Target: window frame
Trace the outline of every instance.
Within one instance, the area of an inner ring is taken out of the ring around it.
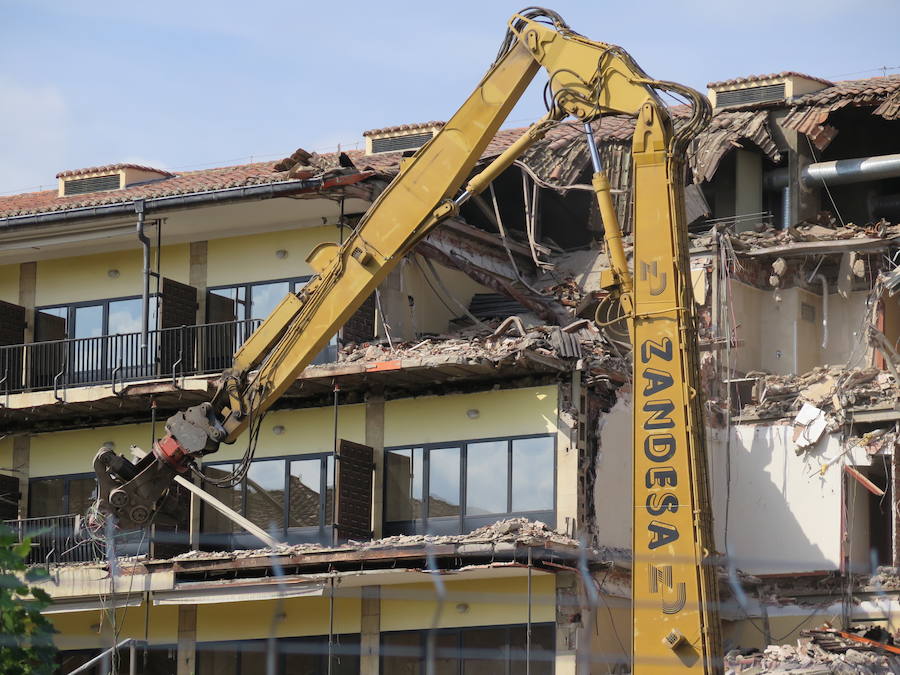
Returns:
[[[311,453],[274,455],[254,458],[251,463],[256,462],[283,460],[285,463],[283,488],[284,500],[282,511],[282,525],[279,532],[289,541],[292,533],[296,536],[318,532],[319,540],[324,540],[334,527],[327,522],[328,516],[326,512],[328,481],[328,458],[334,456],[333,452],[326,451]],[[292,461],[301,461],[309,459],[318,459],[320,463],[319,520],[319,526],[290,527],[290,466]],[[253,536],[238,530],[229,533],[205,531],[205,515],[207,506],[201,509],[200,528],[201,540],[213,544],[229,539],[233,546],[237,541]],[[247,482],[246,476],[240,485],[241,508],[239,512],[242,516],[247,517]],[[204,468],[239,463],[239,458],[230,460],[219,460],[202,464]]]
[[[244,306],[242,312],[244,316],[235,318],[234,321],[244,321],[251,320],[255,318],[263,320],[268,317],[255,317],[249,316],[252,305],[252,287],[287,282],[291,285],[290,293],[296,293],[303,289],[297,289],[297,284],[302,283],[304,287],[313,278],[311,274],[302,276],[282,278],[266,280],[242,282],[212,286],[207,286],[206,291],[207,295],[216,291],[228,289],[243,288],[245,295],[245,300],[241,302]],[[204,297],[207,313],[209,308],[208,297]]]
[[[87,339],[85,338],[74,338],[70,331],[74,326],[75,312],[78,308],[97,306],[102,306],[102,333],[100,337],[109,337],[109,304],[117,302],[137,300],[143,299],[141,295],[124,296],[72,302],[49,304],[35,307],[36,322],[39,318],[38,313],[51,309],[66,308],[66,339]],[[149,296],[150,303],[156,298],[157,304],[157,326],[150,326],[148,330],[158,330],[159,316],[159,302],[162,297],[161,293],[151,292]]]
[[[503,519],[551,514],[548,525],[553,529],[556,523],[558,488],[557,435],[552,433],[540,433],[509,436],[504,436],[426,443],[414,443],[385,447],[383,453],[383,465],[385,469],[383,483],[387,486],[387,454],[392,451],[422,448],[422,515],[419,519],[391,521],[387,520],[388,506],[388,491],[383,488],[382,525],[385,536],[401,534],[423,534],[432,533],[431,522],[448,523],[453,519],[458,520],[458,530],[451,532],[435,529],[434,534],[462,534]],[[552,506],[548,509],[521,511],[512,511],[513,449],[513,441],[547,437],[551,441],[553,464],[552,495]],[[468,483],[467,478],[469,445],[502,441],[507,443],[506,511],[492,514],[467,514]],[[430,452],[444,448],[459,448],[459,516],[430,518]]]
[[[70,515],[84,515],[82,514],[73,514],[70,503],[71,499],[70,485],[71,481],[75,480],[94,479],[94,491],[97,490],[96,474],[89,472],[84,472],[73,474],[62,474],[46,476],[30,477],[28,483],[28,517],[49,518],[55,518]],[[33,501],[34,493],[33,486],[35,482],[50,480],[59,480],[64,479],[63,499],[64,509],[63,513],[47,516],[33,516]]]
[[[509,673],[513,664],[510,644],[511,631],[518,629],[527,630],[528,623],[509,623],[436,628],[434,632],[436,637],[450,635],[455,637],[455,651],[456,671],[461,674],[464,670],[466,653],[465,640],[467,630],[473,632],[492,629],[505,631],[505,650],[502,665],[493,671],[502,675]],[[385,637],[400,635],[415,635],[419,637],[418,653],[417,657],[419,662],[419,672],[425,674],[427,655],[428,631],[414,630],[394,630],[390,631],[382,631],[379,636],[379,671],[383,673],[387,672],[385,660],[393,655],[386,653]],[[537,628],[549,631],[555,636],[555,622],[531,622],[532,632]],[[550,672],[554,671],[557,652],[554,645],[553,660],[545,660],[549,665]],[[540,659],[534,658],[538,651],[533,651],[531,655],[531,664],[540,663]]]

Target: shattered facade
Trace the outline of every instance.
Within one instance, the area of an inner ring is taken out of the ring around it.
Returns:
[[[92,456],[102,444],[128,456],[132,443],[146,448],[171,413],[208,399],[233,353],[286,292],[300,292],[312,273],[305,258],[321,242],[341,240],[399,170],[402,155],[441,126],[440,122],[367,131],[367,150],[319,155],[300,150],[281,161],[174,174],[124,164],[61,172],[56,191],[0,197],[0,516],[21,530],[50,525],[36,540],[32,562],[52,567],[53,616],[66,673],[120,638],[134,638],[139,672],[251,672],[275,655],[282,672],[415,673],[430,654],[449,667],[554,673],[574,673],[580,659],[591,659],[596,672],[627,672],[630,644],[630,352],[626,332],[596,327],[613,312],[599,281],[607,262],[590,181],[590,159],[582,131],[561,124],[408,255],[292,386],[262,425],[254,461],[238,488],[209,490],[284,544],[270,549],[185,493],[172,494],[180,519],[139,534],[88,533]],[[900,604],[894,451],[898,435],[900,188],[900,76],[832,83],[791,72],[711,84],[716,114],[691,149],[686,180],[692,279],[697,310],[727,668],[732,671],[890,672]],[[627,240],[632,231],[630,118],[608,115],[593,126]],[[351,446],[371,459],[371,481],[341,491],[339,455]],[[207,457],[207,475],[228,475],[245,451],[241,441]],[[497,157],[523,130],[500,131],[481,160]],[[145,213],[149,269],[134,229],[137,204]],[[363,514],[364,527],[340,520],[349,511]],[[152,281],[148,306],[140,298],[144,274]],[[145,310],[150,324],[144,353],[140,328]],[[872,645],[838,633],[876,635]],[[754,88],[785,92],[766,101]]]

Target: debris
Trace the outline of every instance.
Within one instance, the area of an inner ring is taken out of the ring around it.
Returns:
[[[860,483],[866,490],[879,497],[884,496],[885,491],[873,483],[860,472],[849,465],[845,465],[844,468],[846,473],[847,473]]]
[[[183,560],[265,558],[270,557],[274,551],[279,555],[296,555],[322,553],[336,550],[365,551],[446,544],[491,546],[501,543],[508,543],[532,546],[554,545],[575,548],[579,546],[579,541],[550,529],[544,522],[527,520],[524,516],[499,521],[462,535],[397,535],[369,541],[350,541],[345,544],[333,547],[310,543],[261,549],[236,550],[212,552],[206,551],[190,551],[174,557],[172,561]]]
[[[873,367],[852,369],[836,367],[821,366],[801,375],[776,375],[750,371],[746,377],[756,379],[751,401],[744,405],[741,414],[749,418],[782,418],[794,415],[807,403],[835,416],[832,424],[836,425],[842,421],[844,408],[893,404],[897,396],[896,384],[891,374]]]
[[[794,421],[794,434],[793,439],[798,449],[804,449],[812,446],[817,442],[824,432],[828,425],[824,411],[808,403],[805,403]]]

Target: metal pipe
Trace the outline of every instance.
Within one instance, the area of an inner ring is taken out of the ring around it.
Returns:
[[[826,350],[828,343],[828,283],[826,278],[823,274],[819,273],[814,276],[814,279],[819,280],[822,286],[822,292],[823,296],[822,305],[822,339],[821,348]]]
[[[149,311],[150,265],[150,250],[151,242],[144,232],[145,220],[145,205],[144,200],[134,200],[133,206],[137,219],[136,229],[138,238],[143,248],[143,267],[141,341],[140,346],[141,360],[140,364],[142,368],[146,368],[148,361]]]
[[[831,186],[891,178],[900,176],[900,154],[885,155],[847,159],[808,164],[801,172],[801,180],[806,186],[814,187],[823,182]],[[776,189],[784,187],[789,183],[789,174],[787,169],[781,168],[766,173],[764,177],[764,186],[768,189]]]
[[[584,129],[587,137],[587,141],[590,153],[593,170],[594,173],[598,173],[602,172],[602,166],[600,154],[598,149],[590,122],[584,121]]]

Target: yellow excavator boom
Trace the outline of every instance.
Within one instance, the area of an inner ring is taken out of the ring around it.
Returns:
[[[174,415],[146,463],[128,468],[103,451],[95,463],[101,482],[101,503],[123,522],[144,523],[176,473],[185,471],[194,460],[256,427],[267,409],[280,397],[343,324],[419,240],[443,220],[458,213],[460,205],[483,189],[556,124],[582,124],[592,157],[595,188],[612,265],[604,284],[620,304],[632,338],[634,367],[633,642],[633,673],[720,672],[717,602],[703,428],[699,405],[696,338],[682,200],[684,149],[709,118],[709,103],[694,90],[649,78],[623,49],[579,36],[553,11],[531,8],[513,16],[498,57],[468,99],[438,133],[407,162],[342,244],[320,244],[307,259],[317,275],[299,294],[289,294],[236,354],[212,401]],[[634,273],[630,272],[612,200],[590,125],[606,113],[636,116],[633,145]],[[540,68],[548,72],[549,112],[460,191],[491,140]],[[677,130],[656,91],[671,90],[690,98],[693,110]]]

